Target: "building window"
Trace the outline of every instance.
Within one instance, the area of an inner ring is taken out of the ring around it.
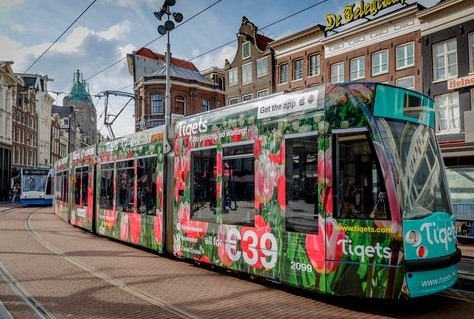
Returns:
[[[263,97],[268,95],[268,89],[264,89],[266,90],[258,91],[257,94],[258,99],[259,97]]]
[[[470,33],[468,37],[469,55],[469,71],[470,73],[474,73],[474,33]]]
[[[388,50],[384,50],[372,54],[372,76],[383,74],[388,72]]]
[[[209,106],[209,100],[205,99],[202,99],[201,110],[203,112],[208,111],[210,109]]]
[[[229,86],[235,85],[238,84],[238,75],[237,68],[233,68],[228,71],[228,80]]]
[[[298,59],[293,61],[293,77],[292,79],[293,81],[302,79],[303,77],[303,61],[302,59]]]
[[[229,99],[229,105],[237,104],[239,101],[239,99],[237,98],[231,98],[233,99]]]
[[[339,83],[344,81],[344,63],[342,62],[338,63],[336,63],[332,65],[331,66],[331,83]]]
[[[251,82],[252,82],[252,63],[248,63],[244,65],[242,65],[242,84],[247,84]]]
[[[396,69],[398,70],[414,66],[414,43],[412,42],[410,43],[404,44],[396,47]]]
[[[279,84],[287,83],[288,81],[288,63],[284,63],[279,66]]]
[[[164,96],[161,94],[155,94],[151,95],[151,113],[152,115],[163,114],[164,108]]]
[[[320,55],[318,54],[314,54],[309,57],[309,73],[308,71],[309,76],[316,76],[320,74]]]
[[[263,76],[268,74],[268,59],[267,57],[263,57],[265,58],[258,59],[256,63],[256,73],[257,77]]]
[[[365,57],[357,57],[359,58],[355,58],[350,61],[350,80],[352,81],[361,79],[365,78]]]
[[[414,84],[414,76],[411,76],[402,78],[396,80],[396,86],[402,87],[408,89],[414,90],[415,89]]]
[[[224,81],[222,77],[217,77],[217,80],[216,78],[215,83],[217,83],[218,87],[219,90],[223,91],[224,89]]]
[[[250,57],[250,42],[248,41],[242,43],[242,59],[245,59]]]
[[[178,95],[180,96],[176,96],[175,103],[175,112],[178,114],[186,115],[185,98],[184,96]]]
[[[440,95],[435,97],[435,104],[437,108],[437,133],[452,133],[459,132],[460,125],[459,108],[459,96],[457,91],[448,94]]]
[[[245,95],[242,97],[242,101],[248,101],[252,99],[252,94],[246,94],[248,95]]]
[[[433,45],[433,61],[434,81],[444,80],[457,77],[457,48],[456,39],[452,39]]]

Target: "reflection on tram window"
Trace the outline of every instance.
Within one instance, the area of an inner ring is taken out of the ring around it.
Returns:
[[[103,163],[101,166],[101,179],[99,187],[100,191],[100,196],[99,207],[103,209],[113,209],[114,191],[114,181],[115,177],[114,172],[114,162],[110,163]]]
[[[376,155],[366,133],[355,132],[351,133],[335,134],[334,138],[335,150],[335,165],[334,169],[336,173],[335,181],[338,181],[336,189],[337,195],[337,201],[334,203],[338,216],[342,218],[379,219],[388,219],[390,216],[389,208],[389,203],[379,163]]]
[[[210,222],[215,220],[216,206],[216,195],[215,191],[216,183],[214,168],[216,164],[216,148],[207,148],[209,149],[196,150],[191,153],[191,163],[193,164],[191,168],[191,178],[193,187],[191,189],[191,199],[192,205],[191,218],[197,220],[208,221]]]
[[[236,145],[223,148],[223,159],[221,164],[222,168],[222,209],[223,213],[222,220],[224,224],[245,225],[254,225],[255,209],[254,197],[255,173],[256,168],[254,154],[253,150],[254,146],[253,142]]]
[[[137,201],[138,213],[144,213],[150,215],[155,215],[156,199],[156,172],[157,160],[156,156],[151,156],[153,157],[139,158],[137,161]]]
[[[286,164],[286,170],[285,174],[286,180],[286,214],[285,216],[286,230],[295,232],[316,233],[318,225],[318,193],[317,184],[318,180],[317,175],[318,162],[317,135],[313,134],[309,135],[290,137],[285,140]]]
[[[88,170],[88,166],[79,167],[75,168],[75,175],[74,188],[75,204],[80,207],[87,206],[88,200],[88,190],[87,192],[89,179]]]
[[[116,207],[123,212],[131,212],[135,211],[134,206],[133,197],[135,185],[134,180],[135,176],[134,172],[134,168],[135,160],[126,160],[117,162],[116,163],[117,181],[118,185],[117,186],[119,191],[119,195],[116,199]]]

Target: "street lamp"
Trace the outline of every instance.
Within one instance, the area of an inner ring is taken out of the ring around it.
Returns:
[[[165,104],[165,124],[167,125],[171,124],[170,118],[171,116],[171,96],[170,89],[171,85],[170,80],[170,67],[171,63],[170,48],[170,31],[175,28],[174,22],[170,18],[171,15],[178,24],[182,21],[184,17],[181,13],[175,12],[171,13],[170,7],[176,4],[176,0],[165,0],[163,5],[160,11],[154,12],[156,18],[161,21],[164,15],[166,15],[167,19],[164,24],[158,26],[157,30],[160,35],[164,35],[167,34],[167,46],[165,62],[166,64],[166,81]]]

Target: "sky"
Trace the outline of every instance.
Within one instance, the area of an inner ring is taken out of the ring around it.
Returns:
[[[100,93],[106,91],[119,91],[133,93],[133,79],[128,70],[126,56],[145,46],[157,53],[164,54],[166,50],[167,36],[160,36],[156,28],[165,21],[158,21],[152,12],[161,10],[164,0],[0,0],[0,60],[13,62],[13,72],[44,75],[53,81],[48,82],[48,92],[55,100],[54,105],[62,105],[64,96],[71,90],[74,74],[78,69],[86,81],[97,112],[98,130],[107,137],[108,132],[104,124],[104,97],[100,97]],[[177,0],[171,11],[182,13],[185,19],[170,32],[170,44],[173,57],[192,62],[201,71],[214,67],[223,68],[226,59],[232,62],[236,51],[237,33],[244,15],[257,26],[260,34],[276,40],[317,24],[326,25],[325,17],[327,13],[341,14],[343,7],[349,4],[360,4],[359,0],[181,0]],[[109,96],[108,114],[118,114],[123,107],[123,111],[115,120],[112,129],[116,137],[134,133],[134,106],[132,102],[125,107],[129,97]],[[439,0],[421,0],[417,2],[427,7],[434,5]],[[403,0],[410,4],[417,1]]]

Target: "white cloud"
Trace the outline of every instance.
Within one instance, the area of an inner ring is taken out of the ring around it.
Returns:
[[[2,60],[10,60],[15,62],[16,64],[21,62],[24,58],[24,56],[17,54],[22,51],[21,50],[21,44],[5,36],[0,35],[0,42],[2,45]]]
[[[10,29],[16,32],[21,33],[25,33],[26,29],[24,25],[22,24],[14,24],[10,26]]]
[[[119,39],[125,36],[130,32],[131,28],[131,22],[127,20],[112,26],[105,31],[99,32],[97,32],[97,35],[107,40],[118,39]]]

